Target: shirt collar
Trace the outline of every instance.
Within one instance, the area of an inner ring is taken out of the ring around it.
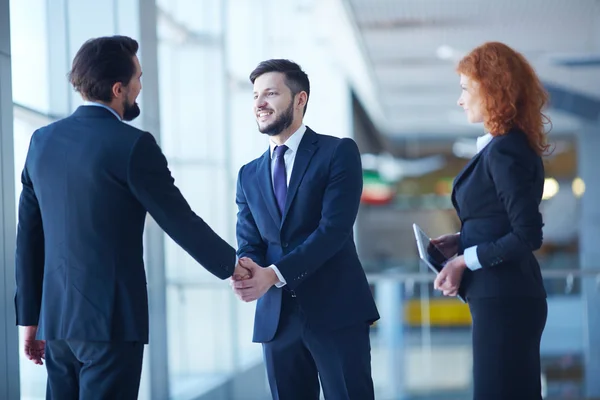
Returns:
[[[493,138],[492,134],[490,133],[485,133],[487,134],[478,137],[476,142],[477,148],[477,153],[478,153],[486,147]]]
[[[306,131],[306,127],[303,123],[296,132],[294,132],[287,140],[287,141],[283,144],[287,146],[290,152],[296,152],[298,149],[301,141]],[[269,141],[270,147],[270,154],[271,158],[273,157],[274,149],[278,145],[271,140]]]
[[[122,119],[118,113],[114,110],[108,106],[104,104],[97,102],[96,102],[85,100],[83,103],[84,106],[96,106],[104,108],[108,110],[112,113],[117,117],[119,121],[122,121]]]

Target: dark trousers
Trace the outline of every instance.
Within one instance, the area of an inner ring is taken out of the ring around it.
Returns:
[[[541,400],[541,382],[540,343],[547,317],[547,303],[545,298],[526,298],[499,297],[495,298],[468,299],[473,323],[473,360],[474,400]]]
[[[371,375],[371,364],[369,327],[367,323],[329,332],[314,331],[306,324],[304,315],[294,299],[285,291],[278,331],[273,340],[263,344],[263,348],[270,388],[274,400],[319,400],[319,377],[326,400],[374,400],[374,390]]]
[[[46,400],[137,400],[141,375],[144,344],[137,342],[90,342],[70,340],[54,340],[46,342],[46,365],[48,376]]]

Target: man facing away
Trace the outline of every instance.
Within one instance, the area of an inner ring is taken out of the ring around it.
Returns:
[[[189,206],[174,183],[165,157],[152,135],[122,122],[133,120],[141,113],[136,101],[141,89],[141,68],[137,57],[138,43],[129,37],[115,36],[89,40],[79,50],[73,62],[69,80],[86,102],[70,116],[38,130],[32,136],[21,180],[23,185],[19,206],[16,258],[16,306],[17,324],[25,327],[25,354],[38,365],[45,358],[48,375],[47,399],[136,399],[138,394],[144,345],[148,343],[148,310],[146,280],[143,259],[143,231],[147,211],[167,234],[205,268],[220,279],[249,274],[237,264],[235,250],[217,235]]]
[[[302,124],[310,91],[309,79],[297,64],[287,60],[269,60],[261,63],[249,76],[254,88],[254,109],[259,131],[270,136],[270,148],[260,157],[242,167],[239,172],[236,199],[238,206],[237,236],[240,264],[251,269],[252,278],[244,281],[232,279],[232,287],[243,301],[257,300],[253,341],[262,343],[270,388],[274,399],[287,400],[318,400],[320,379],[326,399],[345,399],[368,400],[374,398],[371,369],[369,327],[379,316],[364,271],[358,258],[353,237],[353,226],[357,215],[362,188],[362,169],[359,151],[354,141],[318,134]]]

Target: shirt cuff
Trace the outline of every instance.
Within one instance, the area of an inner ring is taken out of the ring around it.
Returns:
[[[275,284],[276,288],[280,288],[286,285],[287,282],[286,281],[278,269],[275,265],[271,265],[267,268],[271,268],[274,271],[278,278],[280,282]]]
[[[482,268],[482,266],[479,261],[477,254],[477,246],[473,246],[466,249],[465,249],[464,253],[464,257],[465,263],[470,270],[474,271]]]

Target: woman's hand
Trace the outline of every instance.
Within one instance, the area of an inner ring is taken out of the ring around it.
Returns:
[[[446,234],[434,239],[431,239],[431,243],[437,247],[447,259],[451,258],[458,253],[459,241],[460,234]]]
[[[457,296],[462,279],[463,272],[467,267],[463,256],[461,255],[449,261],[437,276],[434,282],[434,289],[442,291],[445,296]]]

